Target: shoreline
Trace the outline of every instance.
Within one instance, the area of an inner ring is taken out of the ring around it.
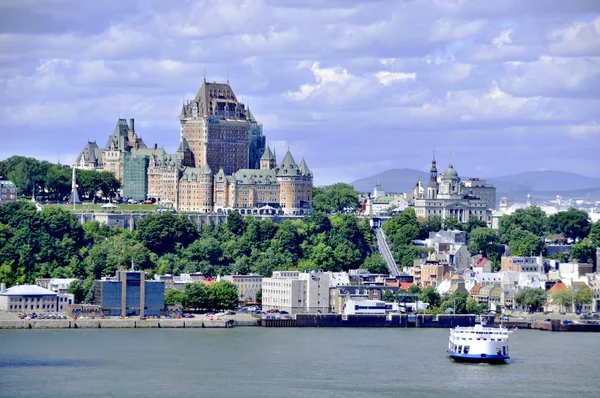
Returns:
[[[156,328],[224,328],[252,326],[260,326],[259,322],[254,322],[243,320],[226,319],[218,320],[190,319],[149,319],[145,320],[135,319],[92,319],[75,320],[71,319],[61,320],[39,320],[0,320],[0,330],[5,329],[95,329],[108,328],[112,329],[127,328],[139,328],[143,329]]]

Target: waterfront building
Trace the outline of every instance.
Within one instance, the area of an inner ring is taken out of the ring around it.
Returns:
[[[387,311],[388,304],[384,301],[380,300],[359,300],[347,299],[344,305],[343,314],[346,315],[385,315]],[[392,308],[392,302],[389,305],[391,312]],[[396,312],[397,310],[397,302],[396,304]]]
[[[36,285],[40,286],[59,294],[68,293],[69,287],[71,283],[79,280],[75,278],[40,278],[36,280]]]
[[[164,309],[164,296],[165,290],[163,281],[146,281],[144,271],[117,271],[115,277],[95,281],[95,305],[99,305],[105,315],[116,316],[159,316]]]
[[[399,292],[399,286],[380,286],[358,285],[345,285],[341,286],[330,286],[329,293],[329,313],[343,314],[346,303],[350,300],[358,301],[371,300],[383,300],[383,296],[387,290],[388,291],[395,295]]]
[[[415,213],[419,217],[428,218],[432,216],[439,216],[444,220],[451,217],[456,219],[460,222],[465,223],[472,217],[491,223],[492,207],[488,203],[491,199],[495,200],[495,187],[487,184],[480,184],[478,180],[468,180],[463,183],[451,164],[446,171],[438,175],[435,157],[433,158],[430,173],[430,178],[426,193],[419,179],[413,192]],[[478,194],[485,195],[486,199],[481,199]]]
[[[239,305],[251,304],[249,305],[257,304],[256,298],[257,294],[262,288],[262,281],[263,277],[260,275],[227,275],[223,276],[218,276],[216,281],[222,280],[226,280],[236,285],[238,289]]]
[[[4,177],[0,176],[0,205],[5,202],[13,201],[17,201],[17,189],[15,185],[11,181],[4,178]]]
[[[329,309],[329,275],[326,273],[301,273],[297,271],[274,271],[272,278],[263,278],[262,283],[262,308],[266,311],[272,309],[287,311],[291,314],[304,313],[328,313]]]
[[[0,309],[7,312],[22,313],[57,312],[57,300],[58,294],[52,291],[36,285],[19,285],[6,289],[6,285],[2,283],[0,289]]]

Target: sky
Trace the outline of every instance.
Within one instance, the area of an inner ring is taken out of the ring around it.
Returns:
[[[318,185],[351,181],[393,168],[428,170],[434,147],[439,169],[452,162],[461,175],[492,177],[533,170],[563,170],[600,178],[600,3],[596,0],[405,0],[236,0],[220,1],[102,0],[0,0],[0,160],[18,154],[71,165],[89,138],[104,146],[119,117],[135,118],[136,131],[149,147],[155,143],[174,153],[179,140],[179,114],[183,100],[193,98],[204,80],[222,82],[228,79],[237,97],[248,104],[280,159],[288,147],[298,162],[304,157]]]

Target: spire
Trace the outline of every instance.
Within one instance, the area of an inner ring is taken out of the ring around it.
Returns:
[[[302,158],[302,160],[299,166],[299,169],[302,175],[310,175],[310,171],[306,163],[304,158]]]
[[[269,146],[267,146],[262,155],[261,160],[271,160],[274,158],[273,155],[273,154],[270,149]]]
[[[177,152],[189,152],[191,151],[188,143],[186,139],[184,138],[182,138],[182,139],[179,146],[177,150]]]

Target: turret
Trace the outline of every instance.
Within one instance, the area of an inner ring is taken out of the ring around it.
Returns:
[[[430,172],[430,179],[428,185],[427,194],[427,198],[430,199],[436,199],[438,194],[439,186],[437,179],[438,177],[438,173],[437,171],[435,155],[433,156]]]
[[[262,156],[260,160],[260,169],[263,170],[270,170],[275,169],[276,165],[276,161],[274,156],[269,147],[267,146],[264,151]]]

